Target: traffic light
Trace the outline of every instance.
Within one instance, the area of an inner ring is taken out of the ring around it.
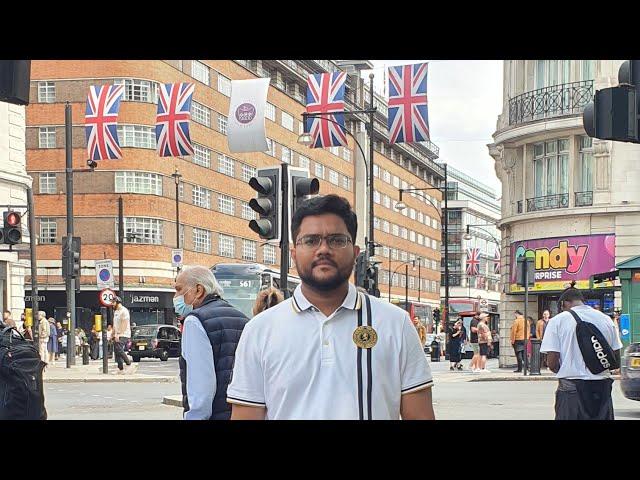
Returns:
[[[71,251],[69,251],[68,246],[67,237],[63,237],[62,242],[62,273],[63,277],[69,276],[69,271],[71,277],[76,278],[80,277],[81,249],[81,241],[80,237],[72,237]],[[76,282],[76,289],[79,289],[80,282]],[[70,266],[72,270],[69,270]]]
[[[280,199],[281,179],[281,170],[278,166],[273,168],[268,168],[258,169],[257,176],[250,179],[249,186],[258,193],[258,197],[250,200],[249,204],[250,208],[259,214],[259,219],[249,221],[249,227],[263,239],[268,240],[280,240],[280,227],[281,205]]]
[[[10,245],[14,245],[22,242],[21,221],[21,216],[18,212],[12,211],[5,211],[3,214],[4,225],[2,235],[2,243]]]
[[[432,313],[434,326],[434,331],[436,330],[438,325],[440,321],[440,312],[439,308],[435,308]]]
[[[618,73],[619,85],[615,87],[607,88],[596,91],[593,102],[586,105],[583,114],[583,124],[588,137],[634,143],[640,143],[638,119],[638,102],[640,98],[640,61],[633,60],[624,62],[621,66]]]
[[[310,195],[316,195],[319,191],[319,180],[316,178],[310,178],[309,173],[306,169],[291,167],[288,168],[290,175],[290,183],[289,181],[291,195],[289,205],[291,205],[291,217],[301,203]]]
[[[379,297],[380,293],[378,287],[378,269],[376,265],[371,265],[366,269],[365,280],[365,284],[364,288],[366,289],[369,294],[374,296]]]
[[[355,270],[355,285],[366,289],[367,285],[366,278],[367,280],[367,255],[365,251],[363,251],[356,257]]]

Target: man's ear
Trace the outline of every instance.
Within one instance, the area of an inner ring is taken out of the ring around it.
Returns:
[[[291,257],[294,263],[296,262],[296,249],[292,246],[290,246]]]
[[[355,245],[354,246],[354,254],[356,258],[360,253],[360,251],[361,251],[359,246]]]

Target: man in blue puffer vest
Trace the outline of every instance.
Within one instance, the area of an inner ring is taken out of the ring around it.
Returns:
[[[178,276],[175,283],[176,293],[173,300],[175,312],[184,318],[182,336],[182,352],[179,360],[184,412],[184,420],[229,420],[231,415],[231,405],[226,402],[226,391],[231,379],[235,353],[243,328],[248,321],[247,317],[222,299],[223,291],[210,269],[202,266],[192,266],[184,269]]]

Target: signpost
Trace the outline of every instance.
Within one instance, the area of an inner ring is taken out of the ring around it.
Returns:
[[[181,268],[183,264],[183,249],[172,249],[171,253],[172,267],[174,267]]]
[[[535,286],[535,258],[530,255],[528,256],[521,256],[517,258],[517,274],[516,283],[520,286],[524,287],[525,292],[524,307],[524,355],[523,375],[526,376],[528,367],[527,350],[528,331],[527,318],[528,298],[529,288]]]
[[[113,288],[115,286],[113,274],[113,262],[109,259],[104,260],[95,260],[95,266],[97,285],[98,289]]]
[[[102,315],[102,327],[103,357],[103,373],[108,374],[108,353],[107,330],[107,325],[111,320],[112,310],[111,308],[114,302],[116,295],[114,291],[108,288],[105,288],[99,292],[99,301],[106,309],[106,318]],[[110,278],[113,278],[112,274]]]

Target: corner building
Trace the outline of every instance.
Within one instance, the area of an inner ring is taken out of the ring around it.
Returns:
[[[32,61],[31,101],[26,114],[27,169],[35,181],[38,276],[43,309],[60,319],[65,317],[66,298],[61,270],[61,242],[66,233],[64,103],[70,101],[73,111],[73,169],[85,169],[87,156],[84,123],[86,99],[90,85],[119,83],[125,86],[118,119],[118,133],[123,159],[99,161],[95,171],[74,174],[74,231],[82,240],[81,289],[77,297],[79,326],[87,323],[98,306],[94,261],[106,258],[112,259],[118,288],[118,196],[124,199],[124,302],[136,323],[174,323],[172,286],[176,271],[171,265],[171,249],[176,248],[176,172],[180,174],[178,186],[180,247],[184,249],[184,263],[212,266],[218,263],[260,263],[279,269],[280,249],[266,244],[248,228],[248,221],[256,217],[247,202],[256,194],[247,184],[258,168],[284,163],[309,169],[311,175],[320,179],[320,194],[334,193],[349,199],[359,215],[358,244],[362,245],[367,230],[365,169],[361,154],[350,137],[348,148],[310,149],[297,142],[302,127],[307,74],[339,70],[340,60],[154,60],[146,61]],[[387,139],[385,100],[376,95],[380,110],[374,134],[376,138],[377,191],[386,191],[385,204],[376,203],[375,215],[382,222],[375,241],[395,250],[398,259],[424,258],[422,300],[435,306],[439,301],[439,225],[433,225],[430,216],[408,220],[392,209],[391,198],[397,199],[399,185],[431,186],[441,178],[442,167],[435,163],[438,148],[432,144],[389,146]],[[270,77],[266,121],[269,150],[263,153],[230,153],[226,139],[231,80]],[[192,105],[191,138],[195,148],[195,155],[175,158],[161,158],[156,154],[155,123],[158,84],[190,81],[196,84]],[[363,81],[351,63],[346,93],[347,109],[362,108],[368,95]],[[367,145],[363,126],[358,121],[347,121],[347,126],[363,146]],[[417,299],[417,277],[409,276],[410,296]],[[404,298],[404,288],[392,286],[393,295]],[[416,205],[415,211],[429,212],[430,204]],[[391,233],[391,221],[397,226],[397,233]]]
[[[523,289],[516,285],[516,258],[522,255],[535,256],[535,286],[531,288],[527,313],[537,320],[545,309],[549,309],[552,316],[557,313],[557,301],[560,293],[574,279],[591,306],[610,314],[621,305],[619,287],[615,281],[589,282],[593,275],[614,270],[615,265],[637,255],[640,248],[640,193],[637,186],[640,175],[640,145],[593,139],[586,135],[582,122],[583,109],[598,89],[616,85],[620,61],[598,60],[513,60],[504,62],[504,92],[503,107],[489,151],[495,161],[495,170],[502,183],[502,253],[501,274],[504,287],[501,302],[500,365],[513,365],[516,361],[508,338],[515,310],[525,311]]]

